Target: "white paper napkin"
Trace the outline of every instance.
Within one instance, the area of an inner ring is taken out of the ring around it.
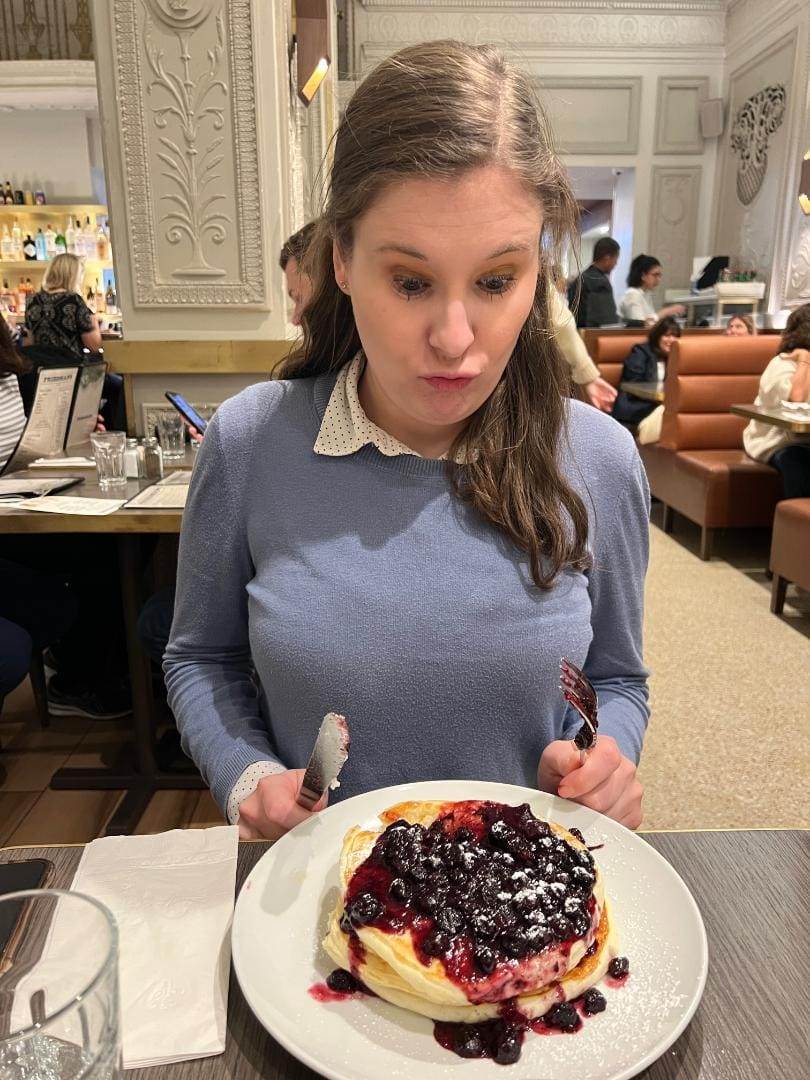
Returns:
[[[92,841],[85,849],[71,889],[90,895],[108,906],[118,922],[120,934],[119,964],[124,1068],[143,1067],[215,1055],[224,1052],[230,958],[230,926],[234,903],[238,837],[236,825],[197,830],[175,830],[157,835],[108,837]]]

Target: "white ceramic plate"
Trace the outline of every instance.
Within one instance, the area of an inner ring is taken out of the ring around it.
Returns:
[[[238,896],[233,920],[232,943],[234,968],[249,1005],[263,1026],[294,1056],[330,1080],[379,1080],[498,1076],[502,1080],[624,1080],[637,1075],[664,1052],[685,1029],[701,998],[707,973],[707,944],[701,916],[691,894],[673,868],[644,840],[613,821],[583,807],[530,789],[485,782],[450,781],[409,784],[368,793],[330,807],[274,845],[255,866]],[[433,1038],[432,1022],[375,998],[360,996],[329,1004],[316,1002],[307,991],[335,967],[319,946],[338,895],[338,858],[344,834],[351,826],[372,820],[380,810],[405,799],[488,799],[517,805],[528,801],[538,817],[581,829],[588,844],[605,844],[595,855],[604,873],[606,890],[618,929],[620,954],[630,957],[631,974],[624,988],[602,988],[609,1002],[606,1012],[589,1018],[577,1034],[546,1037],[527,1033],[520,1062],[506,1067],[484,1060],[464,1060],[441,1048]]]

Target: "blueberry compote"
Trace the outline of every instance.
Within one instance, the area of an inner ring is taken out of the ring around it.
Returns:
[[[357,929],[367,926],[389,933],[410,932],[417,957],[426,965],[437,958],[451,981],[460,987],[471,1002],[501,1001],[501,1019],[478,1025],[436,1024],[436,1039],[463,1056],[490,1057],[504,1063],[518,1058],[527,1023],[516,1010],[509,1016],[510,998],[564,974],[572,944],[592,934],[595,909],[593,893],[595,874],[593,856],[559,838],[547,823],[537,820],[527,803],[517,807],[497,803],[473,801],[450,804],[428,828],[399,819],[385,829],[349,883],[341,926],[356,949]]]

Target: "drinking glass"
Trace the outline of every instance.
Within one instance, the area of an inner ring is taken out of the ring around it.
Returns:
[[[99,487],[103,490],[124,487],[127,482],[125,464],[126,432],[110,431],[112,432],[93,432],[90,437],[98,475]]]
[[[0,926],[12,934],[0,964],[0,1080],[120,1080],[122,1075],[118,974],[118,931],[112,915],[100,902],[79,893],[38,889],[0,897]]]
[[[164,461],[176,461],[184,459],[185,455],[184,434],[184,428],[181,416],[174,410],[166,410],[159,413],[157,418],[159,438]]]

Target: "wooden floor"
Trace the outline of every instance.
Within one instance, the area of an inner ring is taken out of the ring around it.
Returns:
[[[128,721],[98,722],[76,717],[51,717],[50,728],[42,729],[37,718],[29,683],[25,682],[5,701],[0,720],[0,846],[87,842],[99,836],[121,797],[121,792],[51,791],[48,786],[52,774],[61,767],[96,767],[115,754],[128,735]],[[156,833],[175,828],[195,828],[225,823],[208,791],[164,791],[154,796],[138,828],[138,833]]]

